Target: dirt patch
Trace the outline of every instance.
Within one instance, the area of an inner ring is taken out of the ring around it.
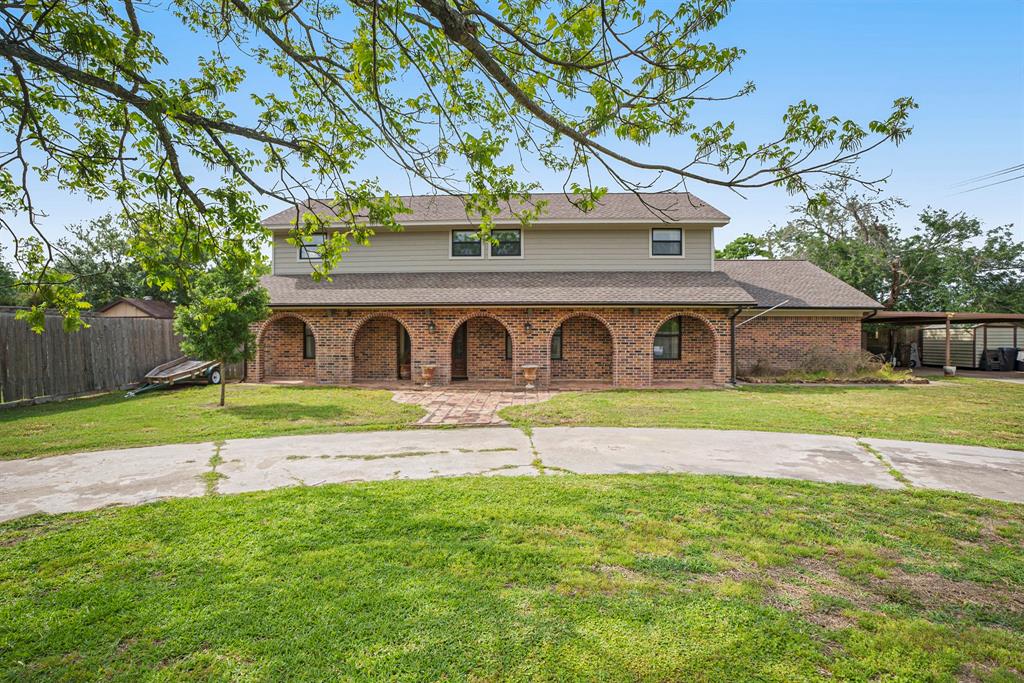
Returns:
[[[877,610],[882,604],[895,602],[914,605],[926,610],[959,612],[965,609],[980,608],[1024,615],[1024,590],[1008,586],[953,580],[933,572],[911,573],[898,566],[888,568],[884,577],[867,577],[862,582],[849,579],[838,572],[838,557],[831,555],[821,559],[803,558],[789,566],[771,568],[764,571],[733,569],[705,578],[706,582],[716,584],[728,581],[745,581],[758,583],[763,591],[765,604],[780,610],[796,613],[808,621],[829,629],[845,628],[855,624],[850,612]]]

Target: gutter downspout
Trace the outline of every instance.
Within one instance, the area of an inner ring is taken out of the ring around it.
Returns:
[[[736,370],[736,339],[735,335],[736,325],[735,321],[737,316],[744,310],[744,307],[739,307],[729,315],[730,331],[730,377],[729,384],[733,386],[737,385]]]

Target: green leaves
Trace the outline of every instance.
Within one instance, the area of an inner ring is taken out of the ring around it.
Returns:
[[[782,117],[780,133],[764,142],[748,140],[727,115],[726,102],[753,93],[753,83],[729,80],[744,56],[743,47],[716,43],[713,33],[730,9],[727,0],[689,0],[668,6],[637,0],[505,0],[469,5],[440,0],[282,4],[274,0],[174,0],[143,12],[124,0],[90,0],[88,4],[28,2],[23,13],[0,13],[0,57],[12,66],[0,78],[0,131],[14,142],[0,158],[0,226],[17,239],[45,234],[32,195],[36,181],[48,181],[76,197],[116,201],[137,232],[131,251],[146,270],[148,284],[164,291],[184,290],[213,263],[238,271],[258,270],[267,234],[258,223],[265,202],[296,208],[295,242],[315,232],[329,233],[315,277],[323,277],[338,265],[352,244],[369,245],[377,229],[400,230],[403,211],[386,191],[404,188],[458,194],[486,236],[500,207],[537,189],[536,167],[557,172],[582,206],[590,208],[605,189],[592,171],[598,171],[625,190],[706,183],[739,189],[779,186],[793,193],[809,193],[814,175],[834,172],[880,144],[902,141],[910,132],[911,98],[895,99],[891,112],[865,124],[822,113],[809,99],[792,106]],[[20,265],[39,303],[75,310],[61,287],[78,287],[78,273],[59,283],[47,278],[50,260],[30,263],[18,248]],[[171,21],[187,30],[193,59],[179,58],[164,29]],[[541,205],[518,212],[524,226],[542,215]],[[310,199],[324,199],[324,205],[303,217]],[[27,216],[17,231],[5,216]]]

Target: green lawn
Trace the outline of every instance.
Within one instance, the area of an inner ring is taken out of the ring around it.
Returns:
[[[926,385],[866,386],[744,386],[735,390],[604,391],[561,394],[544,403],[506,408],[500,414],[507,420],[523,426],[564,425],[741,429],[825,434],[969,444],[1024,450],[1024,385],[990,381],[963,379]]]
[[[901,491],[789,481],[682,475],[566,477],[466,478],[298,488],[235,496],[214,496],[0,524],[0,673],[4,680],[432,680],[783,681],[806,680],[1021,680],[1024,675],[1024,507],[940,492]]]
[[[111,448],[291,434],[398,428],[409,425],[423,414],[422,408],[391,402],[389,392],[348,388],[254,385],[229,385],[227,389],[227,399],[225,408],[218,407],[219,388],[214,386],[192,387],[158,391],[127,400],[121,393],[0,411],[0,460]]]

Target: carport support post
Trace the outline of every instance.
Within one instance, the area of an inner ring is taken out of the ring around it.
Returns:
[[[951,367],[951,316],[947,313],[945,324],[945,367]]]

